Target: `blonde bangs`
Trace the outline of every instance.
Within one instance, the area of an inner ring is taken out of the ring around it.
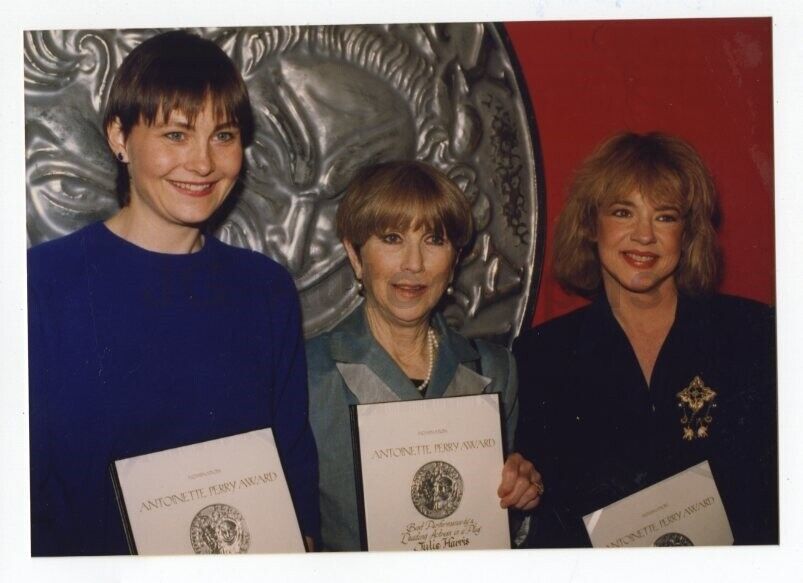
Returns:
[[[667,207],[676,208],[681,215],[687,214],[691,205],[691,200],[685,194],[687,189],[677,171],[663,164],[653,165],[645,165],[639,160],[633,160],[634,164],[625,166],[612,166],[607,169],[608,176],[602,181],[605,186],[599,194],[596,210],[604,208],[616,200],[627,196],[635,191],[642,195],[649,203],[657,208]]]

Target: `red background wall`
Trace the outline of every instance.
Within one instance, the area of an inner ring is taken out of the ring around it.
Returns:
[[[528,86],[538,126],[546,183],[546,259],[534,317],[534,325],[583,305],[585,300],[565,294],[552,278],[550,257],[555,220],[564,203],[572,172],[602,139],[620,130],[645,131],[658,130],[678,135],[693,144],[710,168],[719,191],[722,216],[720,237],[726,269],[720,291],[771,303],[775,302],[773,204],[772,49],[770,18],[733,19],[557,22],[519,22],[506,25]]]

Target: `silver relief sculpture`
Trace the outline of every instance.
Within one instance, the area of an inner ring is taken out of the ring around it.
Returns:
[[[302,301],[305,332],[309,337],[335,325],[361,302],[345,253],[334,232],[334,214],[348,180],[359,166],[385,160],[415,157],[431,163],[455,179],[470,200],[478,228],[475,242],[462,256],[454,293],[443,308],[449,321],[464,334],[509,343],[530,316],[540,268],[543,205],[542,178],[536,174],[537,146],[526,94],[501,27],[487,24],[440,24],[194,29],[196,33],[218,42],[239,66],[250,90],[257,126],[254,142],[247,150],[242,185],[214,228],[219,239],[259,251],[284,264],[294,276]],[[133,47],[159,30],[27,31],[24,36],[28,245],[32,245],[68,234],[89,223],[110,217],[118,208],[114,194],[115,166],[101,126],[101,115],[115,71]]]

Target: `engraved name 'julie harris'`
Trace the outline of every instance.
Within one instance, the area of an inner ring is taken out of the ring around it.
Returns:
[[[463,480],[458,470],[447,462],[439,461],[432,461],[422,466],[414,475],[411,488],[411,496],[413,504],[419,513],[430,519],[439,519],[447,517],[454,513],[459,506],[463,493]]]
[[[236,554],[247,553],[250,543],[250,534],[245,520],[239,510],[227,504],[214,504],[205,507],[198,512],[193,519],[190,526],[190,538],[193,550],[197,554]]]

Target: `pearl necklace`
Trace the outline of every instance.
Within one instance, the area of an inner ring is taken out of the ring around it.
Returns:
[[[423,392],[429,384],[434,366],[434,358],[438,345],[437,337],[433,329],[429,328],[427,335],[428,355],[429,362],[428,363],[428,370],[427,375],[423,382],[417,388],[419,392]]]

